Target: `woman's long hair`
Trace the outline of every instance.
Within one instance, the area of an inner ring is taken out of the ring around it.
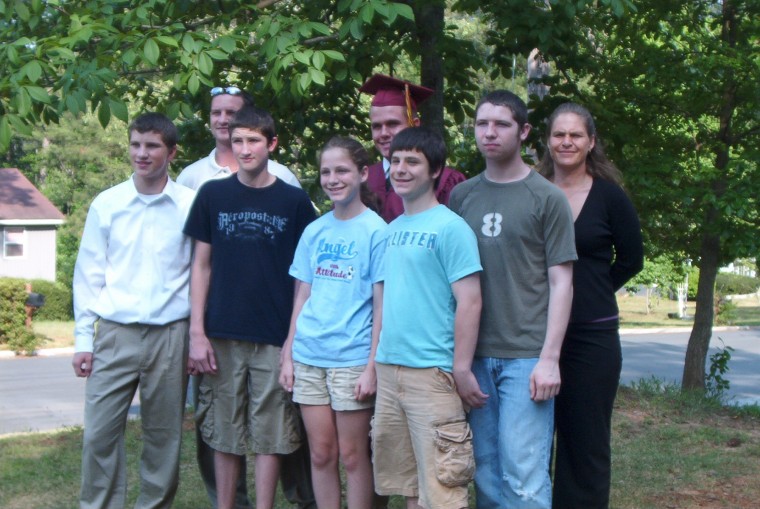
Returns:
[[[594,120],[589,111],[579,104],[569,102],[562,104],[555,109],[549,118],[545,134],[546,150],[541,160],[537,166],[539,173],[551,181],[554,175],[554,162],[548,149],[553,125],[558,116],[565,113],[571,113],[580,117],[584,123],[587,135],[594,138],[595,142],[593,147],[586,156],[586,170],[592,177],[608,180],[620,185],[622,181],[621,171],[609,160],[604,152],[603,145],[596,131]]]

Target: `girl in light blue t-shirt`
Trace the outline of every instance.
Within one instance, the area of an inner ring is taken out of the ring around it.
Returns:
[[[282,351],[280,382],[300,406],[310,445],[314,491],[318,507],[342,507],[338,460],[342,461],[346,471],[348,509],[371,507],[374,492],[372,468],[369,452],[369,427],[376,389],[374,356],[380,332],[383,283],[382,259],[385,248],[385,222],[367,205],[373,205],[372,195],[366,187],[369,157],[363,146],[352,138],[333,137],[323,148],[319,158],[320,184],[335,208],[309,225],[301,237],[289,273],[297,280],[290,330]]]

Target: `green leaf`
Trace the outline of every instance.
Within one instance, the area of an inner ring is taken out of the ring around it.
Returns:
[[[233,52],[236,48],[236,41],[231,37],[227,36],[223,36],[216,39],[216,44],[224,51],[229,54]]]
[[[325,73],[319,70],[314,68],[310,68],[309,73],[311,80],[319,85],[324,86],[326,79]]]
[[[172,119],[176,119],[179,114],[180,110],[180,103],[176,101],[168,104],[166,108],[165,113],[168,117]]]
[[[391,9],[401,16],[410,20],[414,20],[414,14],[412,8],[408,5],[400,3],[395,3],[390,4]]]
[[[331,59],[332,60],[338,61],[345,62],[345,58],[343,54],[338,51],[334,50],[325,50],[322,52],[324,56]]]
[[[22,87],[23,88],[18,89],[17,93],[15,97],[16,101],[16,106],[20,117],[24,117],[28,115],[31,111],[31,99],[26,89]]]
[[[302,73],[299,77],[298,82],[300,86],[302,92],[305,92],[308,88],[311,83],[312,79],[309,73]]]
[[[346,12],[344,11],[348,10],[351,4],[352,0],[340,0],[338,3],[337,9],[339,13]]]
[[[137,53],[131,48],[124,52],[122,56],[122,60],[126,65],[131,66],[134,64],[137,57]]]
[[[27,76],[31,82],[36,83],[41,76],[42,72],[42,68],[40,64],[37,60],[32,60],[23,66],[22,70]]]
[[[15,11],[19,18],[23,21],[28,22],[30,17],[30,12],[27,6],[25,1],[20,0],[16,0],[15,5]]]
[[[200,52],[198,60],[198,66],[201,73],[205,75],[210,75],[213,70],[213,64],[212,60],[206,52]]]
[[[176,39],[172,37],[164,36],[157,36],[154,38],[165,45],[177,48],[179,47],[179,45]]]
[[[370,24],[374,15],[375,11],[372,4],[366,4],[361,8],[360,13],[361,18],[365,23]]]
[[[41,102],[46,104],[50,104],[50,96],[44,88],[35,86],[25,86],[26,91],[28,92],[30,96],[33,101]]]
[[[185,51],[189,53],[194,53],[195,51],[195,43],[191,35],[187,33],[183,36],[182,41],[182,46]]]
[[[72,61],[76,60],[76,56],[73,51],[68,48],[64,47],[57,47],[49,50],[48,54],[52,56],[56,56],[63,60]]]
[[[315,51],[312,57],[312,61],[316,69],[321,70],[323,67],[325,62],[325,58],[324,54],[320,51]]]
[[[200,84],[199,80],[197,76],[198,75],[192,74],[188,80],[188,89],[192,95],[194,95],[198,92],[200,85]]]
[[[33,41],[27,37],[20,37],[12,43],[14,46],[19,47],[25,47],[33,44]]]
[[[276,38],[276,44],[277,48],[280,52],[284,52],[288,51],[289,48],[292,43],[292,41],[289,37],[281,36]]]
[[[111,111],[115,117],[124,122],[128,121],[129,114],[128,113],[128,109],[124,101],[119,99],[109,98],[110,107]]]
[[[18,53],[15,47],[11,45],[7,45],[6,48],[6,54],[9,62],[14,65],[19,65],[20,61],[18,57]]]
[[[159,55],[159,48],[157,44],[154,39],[148,39],[145,43],[143,48],[143,52],[145,59],[149,64],[154,65],[157,63]]]
[[[306,23],[301,23],[297,26],[297,30],[300,35],[305,38],[311,37],[312,33],[312,29],[309,22]]]
[[[210,57],[215,60],[227,60],[229,57],[228,53],[226,53],[223,51],[215,49],[212,49],[205,52]]]
[[[316,22],[311,22],[310,25],[313,30],[323,35],[329,35],[332,33],[330,28],[326,25],[324,23]]]
[[[7,151],[10,144],[11,136],[11,130],[8,121],[7,115],[3,115],[0,119],[0,153],[4,153]]]
[[[353,38],[360,41],[363,37],[363,28],[359,20],[360,19],[354,19],[350,24],[350,32]]]
[[[293,54],[296,60],[306,65],[310,65],[311,63],[310,55],[305,52],[295,52]]]
[[[66,106],[67,110],[74,114],[74,115],[78,115],[82,110],[80,110],[78,100],[72,95],[67,95],[65,101]]]
[[[102,127],[105,128],[107,127],[110,121],[111,114],[109,105],[108,101],[102,101],[97,113],[98,119]]]

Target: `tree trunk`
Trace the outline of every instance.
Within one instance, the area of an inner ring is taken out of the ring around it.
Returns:
[[[425,126],[436,131],[443,136],[445,135],[443,98],[444,80],[443,61],[439,46],[443,37],[444,25],[445,2],[441,0],[417,0],[410,3],[414,12],[421,57],[421,85],[435,90],[435,94],[420,106],[421,112]]]
[[[705,367],[714,317],[714,288],[719,265],[718,261],[720,248],[718,234],[706,233],[703,237],[700,253],[701,259],[697,293],[694,325],[692,329],[687,348],[683,373],[682,388],[689,390],[705,390]]]
[[[694,324],[687,348],[682,385],[684,389],[705,391],[705,367],[714,316],[714,285],[721,259],[720,228],[718,224],[721,212],[712,204],[707,210],[704,219],[702,240],[700,248],[700,271]],[[718,115],[720,124],[715,152],[716,179],[712,183],[713,194],[718,200],[726,193],[727,183],[725,175],[729,160],[731,141],[731,123],[736,104],[736,91],[735,76],[731,71],[726,74]],[[721,37],[727,46],[734,47],[736,43],[736,9],[733,0],[724,0],[722,4],[722,30]]]

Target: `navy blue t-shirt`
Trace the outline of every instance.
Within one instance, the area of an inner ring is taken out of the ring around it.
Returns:
[[[316,216],[307,194],[302,190],[287,184],[279,179],[273,184],[264,188],[251,188],[240,183],[236,174],[227,178],[209,181],[200,188],[185,225],[184,233],[193,238],[211,245],[211,273],[205,318],[205,328],[207,337],[240,340],[282,346],[288,332],[292,308],[294,282],[288,273],[298,241],[304,229]]]

